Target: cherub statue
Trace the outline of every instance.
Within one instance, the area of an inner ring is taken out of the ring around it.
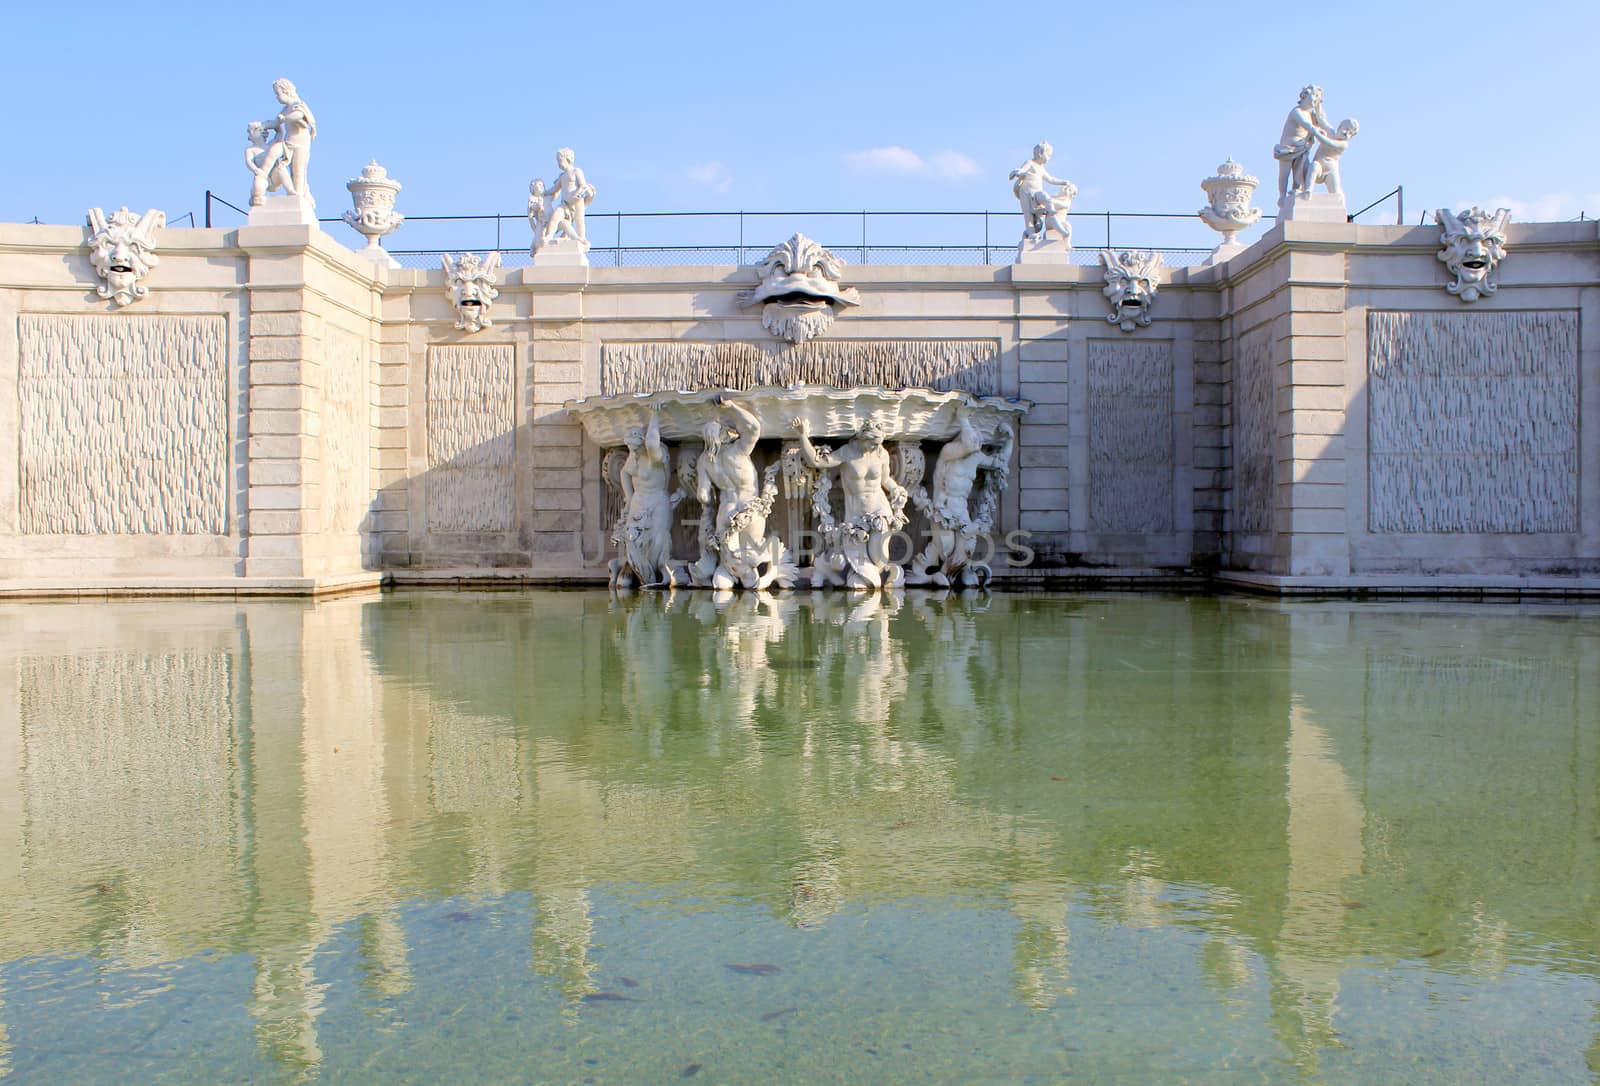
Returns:
[[[1307,181],[1307,192],[1311,191],[1319,183],[1324,185],[1329,193],[1337,195],[1342,194],[1339,162],[1350,141],[1359,132],[1359,124],[1354,118],[1343,120],[1334,132],[1318,131],[1313,133],[1317,145],[1311,159]]]
[[[293,83],[287,79],[277,79],[272,86],[282,107],[274,120],[250,123],[247,129],[252,146],[246,153],[247,164],[254,176],[249,206],[260,206],[268,192],[281,190],[287,194],[311,199],[307,176],[312,140],[316,133],[315,118],[308,106],[300,99]]]
[[[1049,174],[1046,167],[1053,153],[1051,144],[1042,140],[1034,149],[1030,159],[1008,175],[1014,182],[1013,191],[1018,200],[1025,224],[1023,240],[1036,239],[1041,243],[1048,240],[1048,232],[1053,228],[1064,243],[1070,245],[1071,229],[1066,217],[1078,189],[1071,182],[1056,178]],[[1058,192],[1052,195],[1045,188],[1046,184],[1058,186]]]

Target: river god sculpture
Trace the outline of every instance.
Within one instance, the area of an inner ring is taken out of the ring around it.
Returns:
[[[1470,303],[1498,291],[1498,283],[1493,277],[1495,269],[1506,252],[1506,230],[1511,214],[1509,209],[1499,209],[1493,214],[1475,206],[1458,214],[1445,209],[1436,210],[1435,218],[1442,231],[1441,248],[1436,255],[1456,279],[1445,286],[1448,292],[1459,297],[1463,303]]]
[[[977,543],[993,529],[1008,476],[1015,435],[1014,427],[1003,421],[987,434],[979,430],[971,410],[964,407],[957,412],[958,432],[940,451],[934,470],[931,494],[919,486],[912,491],[912,502],[928,517],[931,539],[926,549],[912,561],[907,584],[966,587],[986,586],[993,574],[988,564],[976,559]],[[971,501],[980,471],[985,475],[975,511]]]
[[[904,510],[909,494],[894,478],[882,431],[870,418],[850,440],[837,449],[819,448],[811,442],[809,420],[799,415],[790,422],[798,434],[800,454],[805,464],[817,473],[812,504],[824,546],[813,567],[812,588],[838,586],[866,590],[895,587],[903,581],[904,569],[890,559],[891,537],[908,523]],[[829,498],[831,471],[838,473],[844,505],[842,524],[834,519]]]
[[[101,208],[90,208],[87,214],[91,265],[102,282],[95,288],[99,298],[111,300],[114,306],[125,306],[147,295],[149,289],[140,281],[160,262],[155,252],[154,232],[166,225],[163,211],[152,209],[138,217],[125,206],[107,216]]]
[[[446,278],[446,287],[451,304],[457,311],[456,329],[474,333],[492,325],[490,308],[499,295],[495,285],[500,261],[499,251],[491,251],[482,258],[473,253],[465,253],[453,259],[449,254],[443,254],[441,259]]]
[[[673,511],[686,495],[684,489],[669,493],[669,451],[661,439],[658,407],[654,409],[647,427],[630,429],[626,441],[627,455],[617,475],[623,506],[612,536],[618,556],[609,563],[611,587],[674,587],[675,578],[670,562]]]
[[[773,249],[759,267],[761,283],[752,290],[739,292],[737,298],[742,306],[762,305],[762,326],[777,337],[799,344],[821,335],[832,325],[838,307],[860,305],[858,289],[842,285],[844,262],[822,246],[797,232],[790,239]]]
[[[759,478],[751,455],[763,432],[758,417],[738,402],[723,400],[724,414],[704,424],[704,447],[697,461],[697,496],[704,509],[715,509],[709,539],[702,530],[702,558],[689,570],[693,583],[720,589],[742,588],[754,590],[792,587],[797,572],[781,539],[765,530],[777,495],[776,478],[781,466],[774,461]]]
[[[1133,332],[1135,328],[1148,326],[1152,320],[1150,312],[1159,288],[1162,257],[1155,251],[1120,251],[1104,250],[1099,253],[1107,285],[1102,289],[1112,308],[1107,320],[1125,332]]]

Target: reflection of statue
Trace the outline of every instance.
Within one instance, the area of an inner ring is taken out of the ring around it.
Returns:
[[[890,537],[907,523],[904,508],[908,494],[893,477],[889,455],[883,444],[883,434],[870,419],[846,444],[836,450],[817,449],[809,439],[809,421],[799,416],[792,421],[799,435],[801,456],[812,469],[822,472],[837,469],[844,498],[844,524],[835,526],[826,503],[828,489],[825,478],[818,481],[815,504],[826,547],[814,566],[813,587],[842,583],[851,588],[870,589],[895,586],[903,580],[904,570],[890,560]]]
[[[630,430],[627,438],[628,454],[619,477],[624,506],[614,534],[619,556],[610,565],[612,586],[631,587],[635,581],[646,587],[671,587],[675,582],[669,562],[673,509],[685,494],[681,491],[669,496],[669,454],[660,437],[659,416],[653,413],[647,428]]]
[[[733,418],[732,425],[722,419],[705,424],[705,446],[697,465],[697,497],[708,508],[714,497],[717,503],[711,539],[707,540],[702,529],[703,560],[690,570],[693,581],[722,589],[738,586],[761,591],[771,586],[791,587],[795,572],[777,535],[766,535],[766,522],[776,499],[778,464],[772,464],[759,482],[752,455],[762,432],[758,418],[737,402],[723,401],[722,405]],[[716,556],[715,568],[706,568],[712,554]]]
[[[249,133],[253,145],[245,157],[254,176],[249,206],[260,206],[268,192],[280,189],[289,195],[297,195],[312,203],[307,175],[312,140],[316,132],[315,119],[309,107],[299,98],[294,84],[289,79],[278,79],[272,86],[282,108],[274,120],[250,123]],[[274,136],[269,142],[264,139],[269,132]]]
[[[915,559],[907,582],[917,584],[976,586],[986,583],[992,575],[987,563],[973,561],[977,538],[992,529],[1006,481],[1014,437],[1011,426],[1001,424],[987,441],[974,425],[970,411],[963,409],[958,415],[959,432],[941,450],[933,474],[931,497],[920,488],[913,492],[913,501],[927,515],[932,539],[922,554]],[[970,497],[980,470],[988,472],[977,515],[970,510]]]
[[[152,209],[138,217],[125,206],[107,216],[101,208],[90,208],[87,215],[90,232],[90,258],[96,273],[103,281],[97,288],[98,297],[112,299],[114,305],[122,306],[146,295],[149,289],[139,281],[160,261],[155,252],[154,232],[166,225],[163,211]]]
[[[1048,231],[1054,228],[1064,244],[1070,245],[1071,227],[1065,218],[1078,189],[1071,182],[1056,178],[1047,172],[1046,166],[1053,152],[1051,145],[1043,141],[1034,147],[1032,158],[1008,174],[1014,182],[1013,191],[1018,200],[1025,224],[1023,240],[1036,239],[1041,243],[1048,240]],[[1052,195],[1044,188],[1046,184],[1059,186],[1059,193]]]

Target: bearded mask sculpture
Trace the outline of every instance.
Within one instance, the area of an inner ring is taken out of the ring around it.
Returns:
[[[499,293],[495,286],[500,260],[500,252],[492,251],[482,258],[469,252],[453,259],[448,253],[441,257],[450,301],[458,313],[455,329],[474,333],[492,325],[489,314],[490,308]]]
[[[1498,285],[1493,276],[1496,267],[1505,254],[1506,246],[1505,230],[1510,218],[1510,209],[1500,209],[1491,214],[1476,206],[1458,214],[1442,208],[1435,212],[1436,221],[1442,229],[1442,247],[1436,256],[1456,279],[1445,288],[1468,304],[1497,291]]]
[[[760,267],[762,281],[755,289],[738,293],[741,305],[763,304],[762,317],[764,327],[774,335],[796,344],[803,343],[822,334],[830,327],[838,307],[860,305],[858,290],[842,286],[843,261],[811,239],[797,233],[771,251]]]
[[[139,281],[160,262],[155,253],[154,232],[166,225],[164,212],[152,209],[137,217],[125,206],[108,216],[99,207],[88,210],[90,258],[97,274],[103,281],[97,288],[98,297],[111,299],[114,305],[124,306],[148,294],[148,288]]]
[[[1152,320],[1150,311],[1158,291],[1162,261],[1160,254],[1152,251],[1118,251],[1104,250],[1100,254],[1107,285],[1102,289],[1112,308],[1107,322],[1118,325],[1123,332],[1132,332],[1137,327],[1148,326]]]

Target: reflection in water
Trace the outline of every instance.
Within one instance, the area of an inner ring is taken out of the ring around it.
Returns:
[[[901,1053],[881,1080],[978,1075],[1013,1077],[1059,1064],[1064,1043],[1081,1070],[1165,1079],[1197,1069],[1289,1070],[1334,1081],[1394,1072],[1459,1081],[1492,1052],[1498,1078],[1569,1080],[1597,1063],[1596,900],[1600,895],[1600,636],[1594,611],[910,592],[903,594],[418,594],[323,603],[35,605],[0,609],[0,1075],[93,1081],[134,1077],[115,1052],[198,1051],[183,1031],[193,1004],[212,1006],[206,1077],[303,1077],[484,1058],[535,1044],[556,1077],[584,1077],[594,1050],[615,1054],[612,1075],[662,1077],[711,1058],[705,1050],[657,1066],[693,1038],[718,1052],[717,1078],[805,1078],[806,1058],[858,1061],[868,1049]],[[1448,979],[1457,1001],[1419,1001],[1415,987]],[[97,1037],[102,1063],[63,1034]]]

